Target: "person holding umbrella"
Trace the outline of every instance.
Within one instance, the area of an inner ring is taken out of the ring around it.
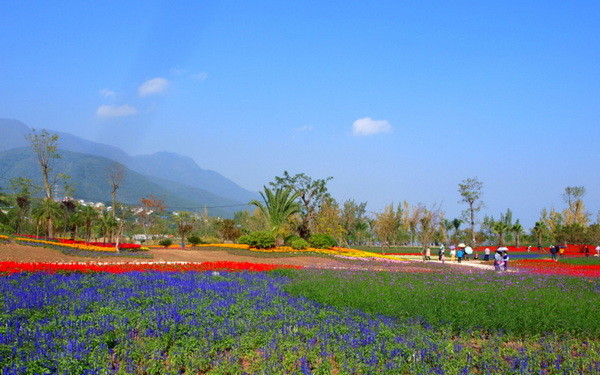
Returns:
[[[454,245],[451,245],[450,247],[450,251],[451,261],[454,262],[455,260],[456,253],[456,249]]]
[[[499,247],[496,251],[495,255],[494,256],[494,267],[496,271],[500,271],[504,269],[504,262],[503,253],[502,253],[505,249],[508,250],[506,247]]]
[[[457,255],[458,263],[461,263],[464,255],[465,254],[464,250],[466,246],[465,244],[461,243],[458,246],[458,248],[456,254]]]

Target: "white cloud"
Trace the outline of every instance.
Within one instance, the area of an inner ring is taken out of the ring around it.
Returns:
[[[143,97],[147,96],[161,93],[165,91],[168,87],[170,83],[169,81],[163,78],[158,77],[149,80],[143,83],[138,89],[138,94]]]
[[[352,131],[355,136],[366,136],[375,134],[380,133],[387,133],[391,132],[392,128],[388,121],[384,120],[374,120],[369,117],[365,117],[355,121],[352,127]]]
[[[198,81],[203,81],[207,78],[208,74],[205,72],[201,72],[194,74],[190,74],[190,78],[191,78]]]
[[[100,95],[106,98],[116,97],[116,92],[113,91],[107,88],[106,88],[99,91]]]
[[[100,117],[120,117],[125,116],[134,115],[138,113],[137,109],[127,104],[119,106],[113,105],[102,105],[96,110],[96,115]]]
[[[303,126],[293,129],[296,131],[300,132],[305,131],[309,131],[313,130],[313,126],[311,125],[305,125],[307,126]]]

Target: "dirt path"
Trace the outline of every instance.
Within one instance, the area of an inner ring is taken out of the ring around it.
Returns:
[[[33,262],[205,262],[228,261],[293,265],[332,268],[347,266],[349,262],[342,259],[338,260],[324,257],[313,257],[307,256],[272,258],[232,255],[226,250],[213,250],[203,251],[199,249],[188,250],[176,249],[152,249],[148,251],[153,257],[148,259],[113,257],[92,258],[88,257],[66,255],[57,250],[41,247],[34,247],[11,243],[12,244],[0,244],[0,261]]]
[[[313,268],[366,270],[375,271],[431,272],[437,267],[459,267],[466,272],[477,269],[490,269],[487,265],[465,262],[461,264],[448,262],[444,265],[436,265],[437,261],[430,261],[432,268],[420,261],[415,260],[399,262],[388,262],[373,260],[351,260],[342,258],[307,256],[265,257],[246,255],[233,255],[226,250],[178,249],[152,249],[148,251],[153,257],[149,259],[142,258],[105,257],[99,258],[66,255],[57,250],[48,248],[27,246],[12,243],[10,244],[0,244],[0,261],[33,262],[108,262],[112,263],[153,262],[210,262],[225,261],[276,264],[283,265],[294,265]]]

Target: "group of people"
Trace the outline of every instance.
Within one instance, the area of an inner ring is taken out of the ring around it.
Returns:
[[[463,259],[468,260],[474,253],[473,249],[462,243],[457,246],[450,246],[450,257],[452,262],[457,261],[461,263]],[[446,259],[445,247],[442,243],[439,248],[438,253],[438,260],[444,263]],[[423,261],[431,260],[431,250],[428,246],[423,253]],[[475,254],[473,259],[478,259],[477,255]]]

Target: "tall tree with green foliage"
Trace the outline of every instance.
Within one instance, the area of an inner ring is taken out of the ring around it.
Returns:
[[[517,221],[513,225],[511,229],[512,233],[513,232],[515,239],[515,244],[518,248],[520,245],[520,240],[524,229],[519,220],[517,218]]]
[[[364,239],[364,235],[365,225],[367,221],[366,214],[366,202],[358,203],[351,199],[344,202],[340,213],[342,226],[346,232],[344,240],[347,246],[359,244],[359,242]]]
[[[481,200],[483,187],[483,183],[476,178],[468,178],[459,183],[459,187],[458,191],[462,198],[458,203],[466,203],[468,207],[463,213],[464,218],[470,223],[471,246],[475,246],[476,243],[475,232],[476,214],[485,206]]]
[[[47,237],[54,237],[54,223],[61,218],[62,212],[60,204],[51,199],[43,198],[38,205],[35,206],[32,211],[32,214],[36,221],[37,226],[45,226],[45,233]]]
[[[259,192],[262,198],[262,202],[257,200],[250,201],[249,204],[257,207],[263,215],[267,223],[269,232],[278,235],[282,227],[292,215],[302,212],[300,206],[297,200],[299,194],[288,188],[279,188],[272,190],[265,186],[263,192]]]
[[[275,181],[270,183],[271,187],[288,189],[295,193],[301,204],[302,221],[298,231],[302,238],[308,239],[312,231],[314,230],[316,215],[321,204],[325,198],[330,197],[327,188],[327,182],[334,177],[330,177],[323,179],[313,179],[303,173],[292,176],[285,170],[283,177],[275,177]]]
[[[532,229],[532,233],[536,240],[538,249],[542,248],[543,239],[546,231],[547,231],[547,227],[543,221],[537,221]]]
[[[90,242],[92,235],[92,230],[98,219],[99,215],[97,211],[93,207],[85,205],[77,207],[76,218],[77,216],[78,226],[83,227],[86,241]]]

